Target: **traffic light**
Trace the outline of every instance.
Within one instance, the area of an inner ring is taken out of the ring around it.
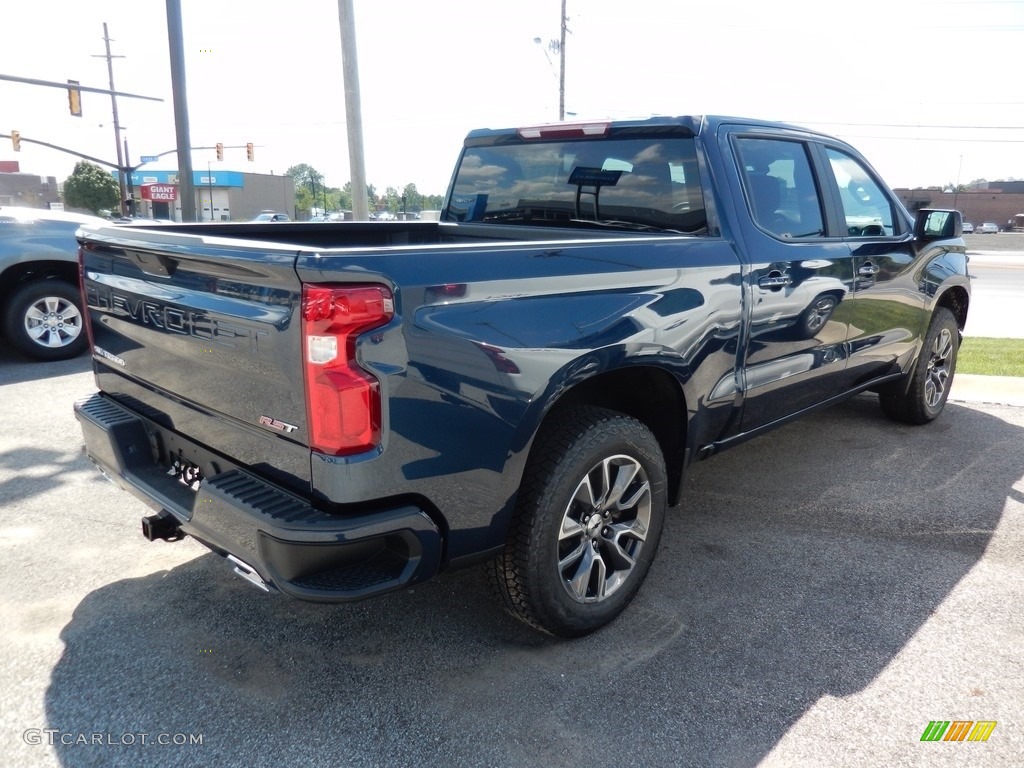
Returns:
[[[248,161],[254,161],[254,146],[251,142],[246,144],[246,148],[247,156]]]
[[[223,143],[216,143],[216,159],[221,162],[224,158],[224,147]]]
[[[79,85],[79,81],[69,79],[67,82],[69,86],[67,90],[68,97],[69,109],[71,115],[81,117],[82,115],[81,92],[77,87],[73,87]]]
[[[16,130],[12,130],[11,135],[13,150],[17,152],[20,151],[20,131]]]

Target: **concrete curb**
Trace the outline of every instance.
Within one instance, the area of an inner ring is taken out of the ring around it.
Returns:
[[[1010,405],[1017,407],[1024,407],[1024,377],[990,376],[955,373],[949,399],[953,401]]]

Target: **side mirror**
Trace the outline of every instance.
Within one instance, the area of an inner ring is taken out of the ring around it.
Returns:
[[[914,233],[916,238],[920,240],[929,240],[953,238],[962,236],[962,213],[957,210],[935,209],[922,209],[917,212]]]

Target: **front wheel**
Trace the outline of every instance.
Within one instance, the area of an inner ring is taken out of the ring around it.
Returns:
[[[594,407],[576,407],[556,416],[538,437],[520,488],[518,504],[504,552],[491,565],[491,578],[510,613],[520,620],[559,637],[582,636],[609,622],[622,612],[640,588],[655,554],[665,515],[667,493],[664,460],[656,439],[645,424],[616,412]]]
[[[894,420],[917,425],[934,420],[943,410],[953,381],[959,344],[959,328],[953,313],[945,308],[938,308],[934,314],[923,344],[921,352],[910,374],[909,387],[906,380],[887,386],[879,392],[880,404],[885,414]]]

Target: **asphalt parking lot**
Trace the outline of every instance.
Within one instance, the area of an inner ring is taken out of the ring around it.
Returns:
[[[6,651],[0,683],[0,764],[15,766],[575,766],[587,763],[638,766],[1018,766],[1024,746],[1024,408],[952,403],[939,421],[921,429],[886,422],[868,394],[699,464],[687,481],[685,502],[669,518],[657,561],[638,600],[619,621],[589,637],[569,643],[542,637],[506,618],[491,598],[479,571],[463,571],[375,601],[344,606],[313,605],[265,595],[232,574],[223,561],[191,541],[148,544],[137,531],[144,507],[99,477],[83,457],[71,403],[94,389],[86,359],[40,367],[0,354],[0,587],[0,631]],[[996,721],[987,742],[921,742],[923,731],[934,720]]]

